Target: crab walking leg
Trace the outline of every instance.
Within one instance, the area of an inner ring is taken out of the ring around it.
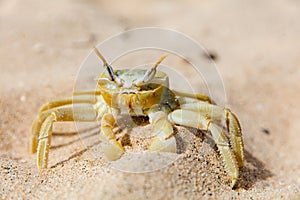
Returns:
[[[179,97],[179,101],[185,101],[192,102],[196,100],[204,101],[209,103],[213,103],[213,102],[209,96],[202,94],[196,93],[198,94],[187,93],[175,90],[172,90],[172,91],[175,95]],[[183,103],[185,102],[181,102],[179,103]]]
[[[157,112],[153,112],[149,114],[149,120],[152,125],[152,128],[155,136],[152,140],[149,147],[149,150],[158,151],[169,152],[176,153],[177,148],[176,147],[176,141],[174,136],[172,124],[168,121],[166,113],[162,112],[163,111],[159,111]]]
[[[60,106],[44,111],[39,113],[37,117],[35,118],[33,122],[31,131],[32,133],[32,138],[31,149],[32,153],[35,153],[37,150],[38,143],[40,132],[41,134],[41,128],[44,122],[49,115],[53,112],[58,112],[65,108],[67,110],[71,113],[72,113],[72,111],[73,105],[75,106],[74,108],[79,105],[83,105],[85,104],[68,104],[66,105]],[[66,119],[62,121],[74,121],[72,120],[68,120]],[[100,109],[96,108],[100,111],[102,110]],[[87,105],[91,105],[91,106],[93,105],[89,104]]]
[[[225,165],[227,172],[231,179],[231,187],[234,187],[239,175],[239,170],[236,159],[229,145],[227,138],[220,127],[207,118],[196,112],[187,110],[176,110],[171,113],[170,113],[168,117],[169,119],[172,123],[186,126],[193,127],[198,129],[210,131],[212,135],[212,137],[216,144],[225,164]]]
[[[93,90],[89,90],[75,91],[73,92],[73,96],[82,95],[93,95],[93,96],[97,95],[101,95],[101,90],[99,89],[95,89]]]
[[[105,113],[101,120],[101,126],[100,139],[102,142],[101,144],[102,150],[104,154],[109,161],[113,161],[118,159],[123,155],[124,151],[124,149],[121,144],[117,141],[116,142],[115,134],[112,129],[113,129],[115,122],[115,120],[112,114],[110,113]]]
[[[46,111],[54,108],[57,107],[74,103],[94,103],[96,102],[96,98],[95,96],[87,95],[81,95],[79,96],[69,97],[52,101],[49,102],[41,106],[39,113],[40,113],[34,120],[32,126],[32,148],[32,153],[34,153],[36,152],[37,144],[38,134],[43,122],[45,119],[47,115],[43,114],[40,114]],[[47,112],[48,114],[50,113],[48,112]]]
[[[48,156],[50,145],[52,133],[53,121],[56,121],[56,115],[55,113],[51,113],[45,120],[43,124],[42,124],[40,137],[38,139],[37,162],[38,170],[47,168]]]
[[[33,135],[38,135],[37,157],[38,159],[37,163],[38,165],[38,169],[42,169],[47,168],[48,156],[50,145],[51,140],[53,123],[57,121],[94,121],[98,118],[98,113],[92,104],[75,104],[73,105],[71,104],[51,109],[42,113],[41,114],[41,118],[44,119],[41,126],[39,133],[33,133]],[[35,140],[35,138],[32,139]],[[37,141],[32,141],[35,142]]]
[[[31,129],[32,136],[31,137],[31,151],[32,153],[36,153],[38,144],[38,139],[40,131],[42,124],[45,119],[45,116],[44,119],[41,119],[41,117],[39,114],[38,117],[37,115],[33,121]]]
[[[244,144],[242,135],[241,128],[240,124],[237,118],[229,109],[225,109],[226,117],[227,129],[228,129],[230,141],[235,154],[237,159],[238,165],[240,167],[244,166],[245,159],[244,154]]]
[[[82,103],[92,103],[90,104],[96,103],[97,100],[95,95],[75,95],[77,96],[73,96],[61,99],[54,100],[47,103],[42,106],[41,107],[39,112],[44,112],[42,111],[48,110],[52,108],[60,106],[69,104]]]
[[[213,123],[209,123],[208,128],[210,131],[215,142],[222,157],[225,162],[225,165],[228,173],[231,179],[231,188],[233,188],[236,183],[237,179],[238,179],[239,173],[237,162],[233,153],[232,152],[227,139],[221,128],[217,125]]]
[[[80,96],[83,98],[80,98],[75,101],[69,101],[75,103],[73,104],[67,104],[65,105],[66,101],[61,102],[62,105],[58,106],[60,104],[56,103],[54,103],[48,102],[54,106],[54,105],[57,107],[54,107],[39,113],[39,114],[34,120],[32,126],[32,144],[31,149],[33,154],[34,153],[37,151],[38,139],[40,131],[42,124],[46,118],[47,116],[51,114],[51,112],[55,111],[55,108],[58,108],[63,106],[69,106],[78,104],[82,102],[85,103],[93,102],[94,101],[92,97],[90,97]],[[108,109],[102,96],[97,96],[97,103],[93,104],[94,108],[98,111],[98,118],[100,118],[107,110]]]
[[[213,121],[219,122],[223,119],[225,119],[227,124],[227,127],[229,135],[230,142],[238,163],[238,166],[241,167],[244,165],[244,147],[241,129],[239,122],[237,118],[229,109],[214,105],[204,102],[199,101],[195,103],[189,103],[181,105],[181,108],[187,110],[198,112],[202,115],[212,120]]]

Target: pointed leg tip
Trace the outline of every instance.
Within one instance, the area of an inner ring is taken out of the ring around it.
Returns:
[[[231,187],[233,190],[236,184],[237,180],[237,179],[233,179],[232,178],[230,187]]]

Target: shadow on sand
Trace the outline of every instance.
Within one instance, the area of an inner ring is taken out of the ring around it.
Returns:
[[[246,162],[245,166],[240,169],[240,176],[236,186],[236,188],[242,188],[247,190],[251,189],[254,184],[258,181],[261,180],[265,180],[270,177],[273,176],[273,173],[269,170],[265,168],[265,164],[252,155],[249,151],[245,150],[245,154]]]

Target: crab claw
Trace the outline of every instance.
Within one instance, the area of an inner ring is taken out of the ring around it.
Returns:
[[[105,156],[109,161],[113,161],[119,159],[122,155],[124,153],[124,149],[120,143],[116,141],[114,132],[112,130],[114,126],[115,120],[112,114],[108,113],[107,113],[105,114],[104,114],[101,120],[101,130],[99,136],[102,143],[101,144],[102,150]]]
[[[176,153],[176,141],[174,136],[167,138],[163,136],[159,135],[155,137],[154,137],[151,142],[149,148],[149,150],[156,151],[167,152]]]
[[[149,114],[150,119],[150,123],[152,124],[153,131],[155,136],[152,140],[149,147],[149,150],[157,151],[168,152],[176,153],[177,149],[176,146],[176,142],[173,131],[173,128],[169,121],[168,121],[166,117],[167,117],[165,113],[161,111],[160,111]]]
[[[124,153],[124,149],[121,145],[121,144],[116,141],[115,139],[111,139],[110,141],[101,143],[102,152],[103,152],[107,160],[112,161],[119,159],[123,154]]]

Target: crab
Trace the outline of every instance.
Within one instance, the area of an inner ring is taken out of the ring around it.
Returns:
[[[176,141],[174,136],[173,125],[179,125],[198,129],[210,132],[212,137],[223,160],[227,174],[230,178],[231,182],[230,186],[233,188],[237,181],[239,174],[239,168],[244,165],[244,148],[241,127],[237,117],[227,108],[224,108],[217,105],[207,96],[202,94],[191,94],[169,89],[169,80],[167,74],[161,71],[157,71],[157,67],[165,59],[167,55],[163,55],[155,64],[155,65],[147,70],[141,69],[131,69],[114,70],[98,50],[94,48],[96,55],[100,58],[103,63],[104,70],[97,78],[98,88],[95,90],[74,92],[72,96],[48,102],[41,107],[38,115],[34,120],[32,126],[32,153],[37,152],[37,166],[39,170],[47,168],[48,156],[52,132],[53,123],[60,121],[93,121],[100,120],[100,138],[102,150],[105,156],[110,162],[118,159],[125,153],[124,148],[117,140],[113,129],[115,125],[115,120],[118,115],[127,114],[131,116],[148,116],[154,137],[151,140],[149,150],[176,153]],[[224,133],[220,125],[221,121],[226,121],[228,135]]]

